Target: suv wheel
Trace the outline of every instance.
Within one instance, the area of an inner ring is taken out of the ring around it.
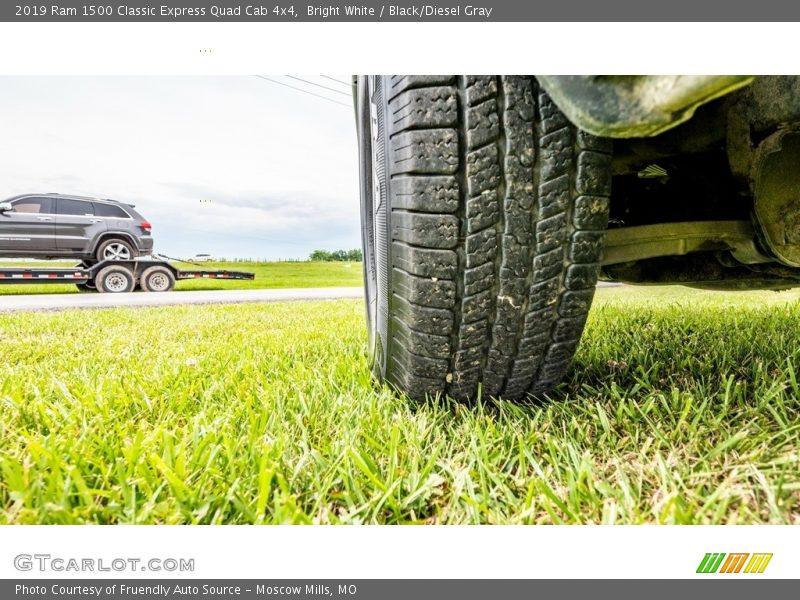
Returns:
[[[370,353],[374,373],[414,399],[443,394],[467,400],[480,394],[514,400],[552,390],[566,372],[579,341],[594,292],[607,223],[610,188],[610,142],[588,135],[572,126],[531,76],[383,76],[359,78],[357,102],[359,130],[362,226]]]
[[[134,248],[128,241],[120,239],[110,239],[102,242],[99,246],[96,253],[96,257],[98,261],[109,260],[131,260],[134,256]]]

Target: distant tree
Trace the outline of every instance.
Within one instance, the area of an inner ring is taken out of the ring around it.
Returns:
[[[331,253],[325,250],[314,250],[309,257],[311,261],[328,261],[332,260]]]

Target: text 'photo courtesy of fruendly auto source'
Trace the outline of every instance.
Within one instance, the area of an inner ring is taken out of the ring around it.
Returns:
[[[0,77],[0,304],[0,523],[27,524],[800,524],[800,307],[800,76],[676,76],[300,75]]]

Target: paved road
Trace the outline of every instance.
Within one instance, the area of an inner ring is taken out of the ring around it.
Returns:
[[[352,298],[363,298],[363,289],[356,287],[333,287],[327,288],[244,290],[185,291],[157,293],[136,293],[114,294],[87,293],[32,295],[0,295],[0,312],[40,310],[57,310],[81,308],[137,307],[200,304],[243,303]]]
[[[356,287],[331,287],[326,288],[269,289],[259,290],[233,290],[189,291],[154,293],[101,294],[97,293],[81,294],[0,295],[0,312],[50,310],[60,310],[78,308],[101,308],[159,306],[202,304],[248,303],[310,300],[363,298],[363,289]],[[622,284],[599,282],[598,287],[618,286]]]

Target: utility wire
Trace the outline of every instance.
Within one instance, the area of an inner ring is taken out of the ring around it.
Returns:
[[[215,234],[226,236],[234,236],[238,238],[243,238],[256,240],[276,244],[281,244],[302,246],[312,244],[317,244],[321,245],[335,243],[336,238],[331,238],[323,240],[291,240],[270,238],[252,234],[244,234],[237,232],[230,232],[215,230],[206,230],[178,225],[173,225],[170,229],[196,233]]]
[[[286,77],[311,85],[334,92],[335,93],[347,96],[350,96],[350,94],[337,89],[310,81],[295,76],[289,75],[285,75]]]
[[[348,108],[353,108],[350,104],[338,101],[320,94],[317,94],[299,87],[293,86],[270,78],[265,76],[259,75],[255,75],[253,76],[266,81],[292,89],[301,92],[308,94],[339,105],[344,106]]]
[[[325,75],[320,75],[320,77],[339,83],[348,87],[348,88],[353,87],[354,87],[355,84],[351,82],[347,82],[336,78]]]

